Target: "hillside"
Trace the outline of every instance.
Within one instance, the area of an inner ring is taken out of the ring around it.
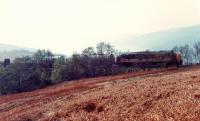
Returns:
[[[153,50],[168,50],[172,49],[175,45],[180,45],[189,44],[191,45],[197,41],[200,41],[200,25],[195,25],[197,26],[193,26],[180,28],[171,29],[163,31],[155,32],[142,35],[138,35],[134,37],[129,36],[129,37],[123,39],[123,42],[121,42],[122,49],[125,48],[127,48],[132,51],[137,50],[148,50],[146,49]]]
[[[84,121],[89,120],[94,121],[102,121],[113,120],[117,121],[128,120],[146,120],[163,121],[180,120],[197,121],[200,117],[200,87],[200,67],[192,67],[190,68],[184,68],[176,70],[175,68],[135,73],[124,74],[116,76],[112,76],[97,78],[86,79],[82,80],[59,84],[48,88],[25,93],[9,95],[0,97],[0,120],[13,121],[33,121],[37,120],[44,121],[60,121],[69,120]]]
[[[32,56],[34,52],[29,51],[25,50],[15,50],[11,51],[0,51],[0,60],[4,60],[6,58],[11,58],[9,59],[13,60],[18,57],[31,56]]]
[[[23,47],[13,45],[5,44],[1,44],[0,42],[0,51],[15,51],[24,50],[31,51],[35,51],[36,49],[29,48]]]
[[[21,47],[13,45],[4,44],[0,44],[0,60],[4,60],[6,58],[11,58],[9,59],[14,60],[14,58],[26,56],[30,56],[34,54],[33,53],[37,50],[34,49]]]

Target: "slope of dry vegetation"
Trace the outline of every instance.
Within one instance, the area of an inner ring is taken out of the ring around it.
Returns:
[[[192,120],[199,120],[200,116],[200,67],[196,68],[191,68],[175,70],[174,69],[154,71],[149,72],[133,73],[115,76],[87,79],[81,80],[77,82],[64,83],[44,89],[33,91],[33,92],[17,94],[0,97],[0,121],[32,121],[36,120],[47,121],[61,121],[70,120],[85,121],[89,120],[93,121],[102,120],[117,120],[121,121],[128,120],[146,120],[155,121]]]

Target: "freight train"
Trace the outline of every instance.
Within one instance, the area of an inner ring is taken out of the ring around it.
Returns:
[[[136,67],[165,67],[174,66],[178,66],[182,65],[182,60],[181,55],[172,51],[146,51],[142,52],[134,52],[123,54],[117,57],[116,59],[116,63],[117,65],[121,65],[129,67],[131,66]]]
[[[172,51],[145,51],[141,52],[135,52],[125,53],[120,55],[115,58],[114,55],[107,56],[105,55],[95,55],[89,56],[93,59],[99,59],[103,62],[108,63],[112,65],[130,67],[136,67],[140,68],[151,67],[165,67],[174,66],[178,66],[182,65],[182,60],[181,55]],[[52,67],[55,60],[54,58],[50,59],[46,59],[38,61],[39,60],[34,60],[23,58],[18,58],[14,60],[16,61],[14,62],[20,62],[29,64],[31,66],[39,64],[45,67]],[[11,64],[9,59],[6,59],[2,62],[0,62],[0,65],[2,65],[5,67]],[[81,57],[80,55],[79,57]]]

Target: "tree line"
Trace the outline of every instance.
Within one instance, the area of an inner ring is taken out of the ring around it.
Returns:
[[[172,50],[177,53],[180,53],[183,60],[183,64],[185,65],[198,64],[200,63],[200,41],[195,42],[193,45],[191,45],[187,44],[178,46],[174,46]]]
[[[92,47],[85,48],[81,54],[75,53],[70,57],[67,58],[63,56],[56,57],[50,50],[38,50],[33,56],[29,56],[21,58],[16,58],[12,64],[6,68],[0,68],[0,94],[16,93],[19,92],[29,91],[40,88],[46,87],[46,86],[59,83],[63,81],[75,80],[76,79],[92,77],[103,76],[121,73],[122,71],[112,67],[115,60],[114,54],[115,56],[116,52],[113,46],[108,43],[101,42],[96,45],[96,48]]]
[[[118,68],[113,65],[115,61],[115,55],[118,55],[119,53],[113,46],[108,43],[100,42],[94,47],[88,47],[83,49],[81,53],[75,53],[70,57],[60,56],[58,57],[49,50],[39,50],[32,56],[28,56],[20,58],[16,58],[11,64],[11,65],[6,68],[0,67],[0,95],[5,94],[29,91],[40,88],[66,81],[74,80],[84,78],[103,76],[112,75],[127,72],[127,68]],[[172,50],[176,52],[181,54],[184,65],[188,65],[196,63],[200,63],[200,40],[193,45],[192,47],[187,44],[182,46],[175,46]]]

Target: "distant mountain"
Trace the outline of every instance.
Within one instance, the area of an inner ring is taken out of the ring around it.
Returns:
[[[0,60],[4,60],[6,58],[11,58],[9,59],[13,60],[18,57],[28,56],[32,56],[33,54],[36,50],[34,49],[21,47],[12,45],[4,44],[0,44]]]
[[[133,38],[129,38],[124,41],[123,42],[123,46],[126,47],[132,51],[137,50],[134,48],[140,48],[140,50],[168,50],[172,49],[175,45],[182,45],[186,44],[193,45],[196,41],[200,41],[200,25],[196,25],[196,26],[187,27],[174,29],[167,30],[165,31],[155,32],[139,36]]]
[[[0,42],[0,51],[10,51],[23,50],[32,51],[36,51],[36,49],[28,48],[18,46],[6,44],[1,44]]]

